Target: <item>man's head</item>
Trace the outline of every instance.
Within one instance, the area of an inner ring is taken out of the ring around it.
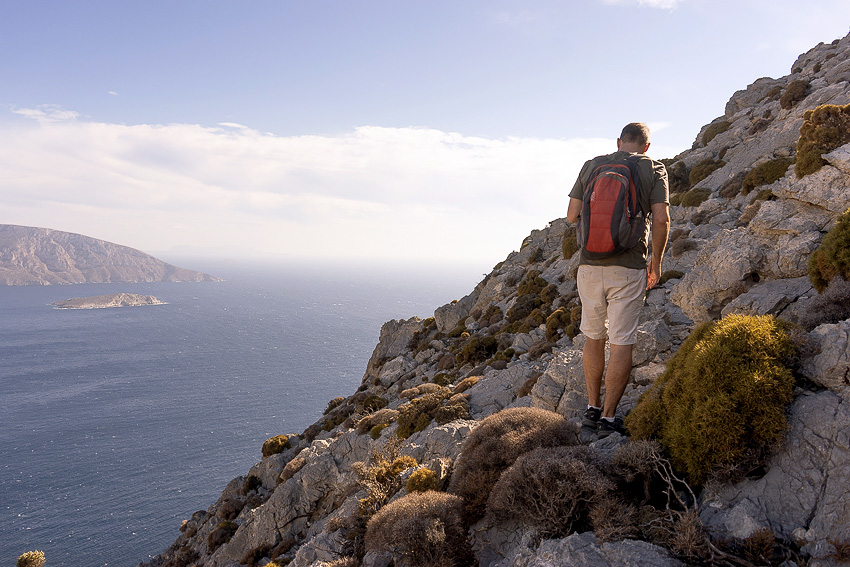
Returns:
[[[650,145],[650,132],[648,126],[643,123],[630,123],[624,127],[617,141],[617,146],[619,150],[628,151],[634,153],[646,153]]]

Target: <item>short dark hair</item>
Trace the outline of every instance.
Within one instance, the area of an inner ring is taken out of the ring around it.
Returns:
[[[648,144],[650,140],[650,132],[648,126],[644,123],[630,123],[623,128],[620,138],[622,141],[630,143],[637,142],[643,145]]]

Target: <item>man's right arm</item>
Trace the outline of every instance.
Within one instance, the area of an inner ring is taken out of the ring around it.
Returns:
[[[569,203],[567,214],[567,219],[572,223],[576,223],[580,215],[583,203],[582,200],[571,197]]]

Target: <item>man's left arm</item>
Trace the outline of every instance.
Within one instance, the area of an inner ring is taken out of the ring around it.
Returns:
[[[652,216],[651,223],[651,232],[652,250],[650,262],[647,266],[647,290],[651,289],[657,284],[660,279],[660,274],[661,264],[668,239],[670,223],[669,205],[665,202],[651,204],[651,211]]]

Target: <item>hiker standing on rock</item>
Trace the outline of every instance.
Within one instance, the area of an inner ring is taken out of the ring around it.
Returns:
[[[582,307],[580,328],[586,337],[583,353],[583,365],[588,395],[588,407],[583,416],[581,437],[584,442],[606,437],[614,432],[624,433],[622,418],[615,416],[617,406],[625,390],[632,369],[632,351],[645,292],[658,284],[662,259],[670,227],[668,178],[665,165],[644,155],[650,145],[650,131],[643,122],[626,125],[617,141],[618,152],[597,157],[585,163],[571,192],[567,216],[570,222],[578,222],[577,235],[581,255],[577,276],[577,285]],[[605,340],[610,340],[610,356],[605,369]],[[601,385],[604,373],[606,390],[604,406],[601,399]],[[648,263],[648,238],[651,233],[652,253]]]

